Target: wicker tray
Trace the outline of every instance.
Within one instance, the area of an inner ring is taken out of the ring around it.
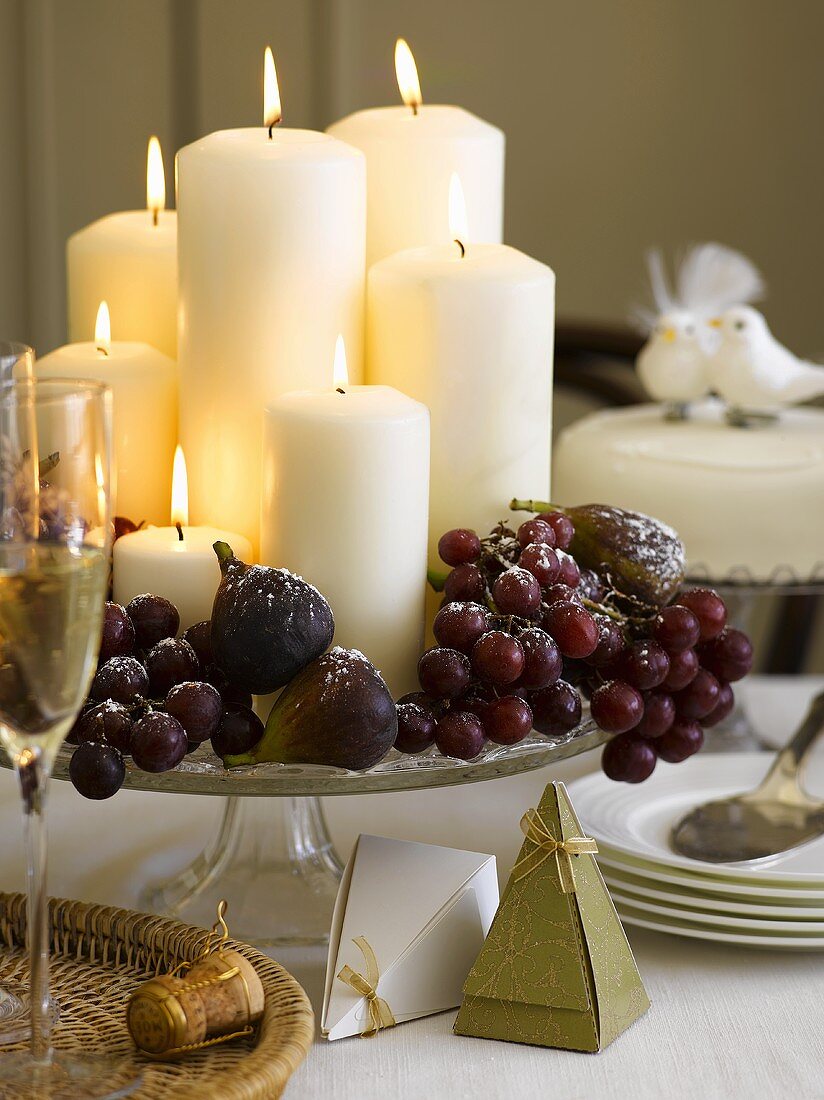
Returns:
[[[190,1099],[255,1100],[281,1096],[289,1078],[306,1054],[314,1038],[314,1017],[308,999],[298,982],[276,962],[244,944],[229,942],[253,963],[263,981],[266,997],[265,1013],[254,1036],[196,1052],[175,1063],[157,1063],[139,1055],[125,1027],[125,1003],[132,990],[145,978],[198,958],[208,932],[179,922],[117,908],[52,898],[50,905],[51,971],[53,992],[61,1014],[55,1033],[55,1048],[122,1055],[126,1061],[123,1081],[112,1080],[113,1089],[140,1074],[143,1082],[131,1096],[145,1100]],[[0,982],[21,983],[29,979],[25,946],[26,908],[24,895],[0,893]],[[23,1043],[2,1048],[9,1051],[26,1049]]]

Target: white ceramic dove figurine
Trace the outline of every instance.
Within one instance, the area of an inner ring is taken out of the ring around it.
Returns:
[[[748,414],[772,415],[784,405],[805,401],[824,394],[824,366],[799,359],[772,335],[762,314],[750,306],[737,306],[727,310],[710,324],[720,333],[720,340],[710,359],[709,372],[711,386],[730,406],[728,418],[732,423],[747,424]]]
[[[732,305],[753,300],[763,292],[763,281],[752,263],[739,253],[715,243],[706,243],[692,247],[678,266],[674,292],[670,289],[660,252],[652,251],[648,257],[649,276],[655,312],[641,311],[637,316],[650,334],[635,363],[643,385],[653,399],[664,403],[666,416],[679,419],[686,416],[689,403],[706,395],[710,391],[709,358],[719,337],[707,322],[711,317]]]

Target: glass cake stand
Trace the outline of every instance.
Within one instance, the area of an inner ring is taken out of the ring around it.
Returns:
[[[824,561],[814,567],[809,574],[801,575],[790,566],[778,565],[767,578],[754,576],[746,566],[734,567],[722,577],[714,576],[709,568],[699,565],[691,566],[685,586],[696,585],[713,587],[723,597],[728,609],[728,620],[734,626],[750,634],[757,600],[762,597],[809,596],[824,596]],[[712,735],[706,739],[704,751],[717,752],[758,750],[766,747],[759,741],[744,706],[736,699],[735,707],[729,716],[710,731]]]
[[[158,774],[144,773],[128,762],[125,786],[129,789],[225,797],[221,824],[201,854],[176,876],[146,888],[141,899],[146,909],[210,928],[219,898],[226,898],[230,905],[234,937],[263,947],[323,943],[327,935],[342,868],[327,829],[319,796],[401,791],[474,783],[534,770],[600,746],[608,737],[587,720],[566,736],[554,739],[533,735],[514,747],[489,746],[470,763],[443,757],[434,751],[409,757],[392,750],[382,762],[364,773],[314,765],[263,764],[227,770],[209,748],[201,747],[172,771]],[[62,747],[52,775],[66,781],[72,748]]]

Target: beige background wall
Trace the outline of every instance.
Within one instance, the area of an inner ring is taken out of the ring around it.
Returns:
[[[642,253],[653,242],[670,247],[712,237],[742,248],[761,264],[770,282],[769,317],[777,333],[806,354],[824,353],[824,218],[824,3],[813,0],[329,0],[0,0],[0,335],[31,340],[44,353],[63,339],[65,326],[63,250],[67,234],[105,212],[142,205],[145,144],[150,132],[160,133],[170,168],[172,148],[216,127],[259,122],[262,45],[270,42],[276,52],[287,124],[320,126],[357,107],[397,101],[391,51],[397,34],[407,36],[418,59],[425,100],[462,103],[507,131],[507,238],[557,269],[560,315],[620,320],[643,289]]]

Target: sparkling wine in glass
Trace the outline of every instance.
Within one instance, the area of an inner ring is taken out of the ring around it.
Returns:
[[[27,868],[31,1030],[29,1052],[0,1054],[0,1090],[13,1095],[100,1097],[126,1094],[137,1082],[123,1080],[121,1067],[102,1055],[67,1053],[52,1046],[53,1015],[49,988],[45,810],[48,782],[56,753],[77,716],[95,671],[108,578],[110,541],[109,469],[110,457],[110,391],[100,383],[72,380],[34,381],[30,378],[0,383],[0,740],[13,761],[22,797]]]

